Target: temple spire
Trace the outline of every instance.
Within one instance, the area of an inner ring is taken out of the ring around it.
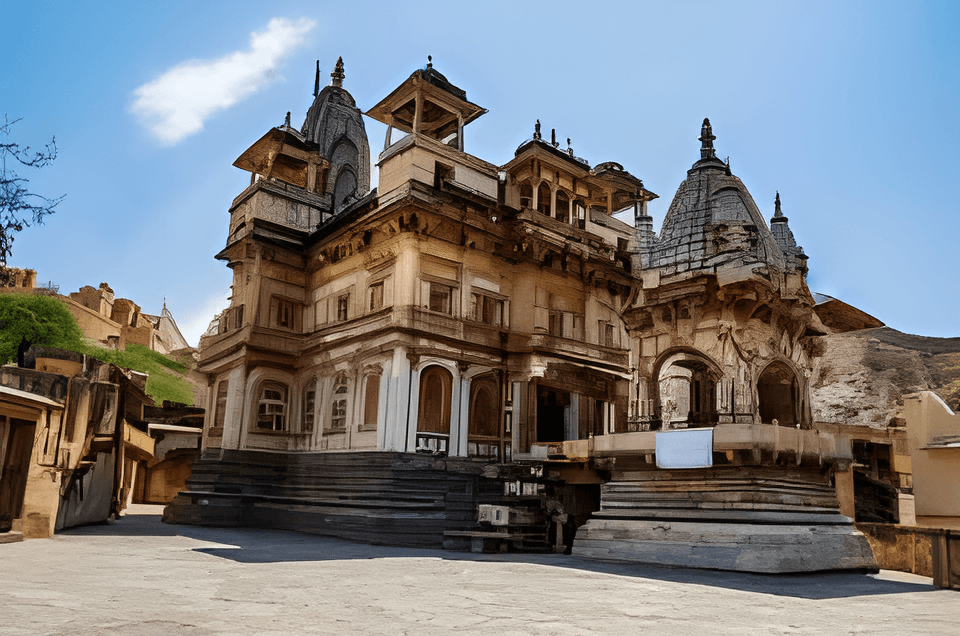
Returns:
[[[320,75],[320,64],[318,59],[316,62],[316,71],[314,92],[313,94],[315,98],[319,95]]]
[[[714,147],[713,149],[713,141],[717,138],[712,133],[711,125],[708,118],[704,118],[701,133],[699,139],[702,143],[701,152],[701,159],[716,158]]]
[[[775,201],[775,212],[774,216],[775,218],[783,216],[781,209],[781,203],[778,190],[777,190]]]
[[[331,74],[332,82],[331,80],[331,85],[337,87],[342,87],[342,83],[345,77],[342,57],[343,56],[339,57],[334,70]]]

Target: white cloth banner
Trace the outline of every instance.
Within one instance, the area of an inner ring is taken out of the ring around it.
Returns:
[[[697,428],[695,429],[679,429],[656,432],[656,463],[658,468],[675,469],[703,468],[712,466],[713,438],[713,428]]]

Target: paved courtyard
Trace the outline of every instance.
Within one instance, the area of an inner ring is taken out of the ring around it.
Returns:
[[[848,574],[765,576],[604,564],[558,555],[484,555],[367,546],[338,540],[284,532],[162,525],[157,506],[135,506],[129,515],[114,523],[71,530],[50,539],[0,545],[0,634],[195,636],[239,634],[565,634],[856,634],[960,634],[960,593],[934,589],[927,578],[890,572],[874,576]]]

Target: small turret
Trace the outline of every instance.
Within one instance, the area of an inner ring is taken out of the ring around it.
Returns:
[[[775,199],[775,210],[774,215],[770,220],[770,229],[777,244],[785,256],[785,265],[788,270],[800,270],[806,273],[807,267],[807,257],[803,252],[802,248],[797,245],[793,234],[788,225],[788,218],[782,213],[779,192],[777,191]]]

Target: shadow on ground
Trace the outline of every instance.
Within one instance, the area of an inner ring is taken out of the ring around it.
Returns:
[[[137,512],[108,523],[69,529],[59,534],[66,536],[155,537],[185,537],[219,546],[191,548],[195,552],[242,563],[314,562],[334,560],[369,559],[430,558],[457,561],[534,564],[611,575],[711,586],[772,595],[816,600],[935,591],[931,584],[897,579],[899,573],[875,575],[842,572],[830,573],[773,575],[676,568],[631,564],[598,562],[567,555],[541,554],[482,554],[361,544],[335,538],[286,531],[245,528],[221,528],[165,524],[161,520],[162,506],[138,506]]]

